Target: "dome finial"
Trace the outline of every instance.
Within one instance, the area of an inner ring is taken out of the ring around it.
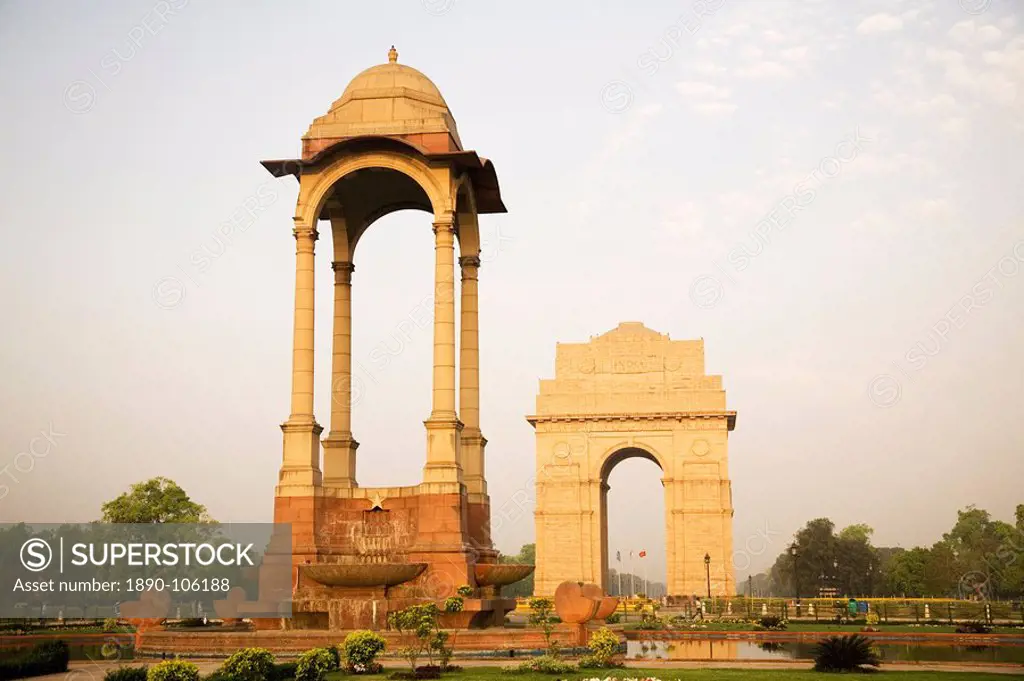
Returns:
[[[389,63],[396,63],[398,59],[398,53],[394,45],[392,45],[388,53],[388,59]]]

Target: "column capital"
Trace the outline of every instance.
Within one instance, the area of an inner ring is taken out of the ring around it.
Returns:
[[[481,264],[481,260],[479,255],[468,255],[459,257],[459,263],[463,270],[470,268],[479,268]]]
[[[335,274],[335,284],[347,284],[351,283],[351,276],[355,269],[355,267],[353,263],[345,261],[335,261],[331,263],[331,267]]]
[[[433,230],[436,235],[439,232],[449,232],[453,234],[455,233],[455,216],[449,212],[440,216],[437,216],[433,223]]]
[[[313,241],[318,240],[319,234],[315,227],[307,225],[297,224],[292,231],[293,231],[293,235],[297,240],[302,239],[309,239]]]

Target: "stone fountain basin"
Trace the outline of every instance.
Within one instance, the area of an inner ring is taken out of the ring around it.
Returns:
[[[345,587],[389,587],[407,582],[421,575],[427,567],[427,563],[382,563],[378,564],[323,564],[303,565],[299,568],[306,577],[324,586]]]
[[[522,564],[478,564],[474,565],[475,580],[479,586],[494,586],[499,587],[514,583],[526,577],[534,571],[535,566]]]

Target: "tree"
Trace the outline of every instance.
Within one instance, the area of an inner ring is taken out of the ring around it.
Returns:
[[[147,481],[133,484],[129,491],[102,505],[102,521],[108,523],[212,523],[205,506],[193,502],[181,487],[173,481],[163,477],[157,477]]]
[[[869,539],[874,530],[863,523],[842,529],[836,539],[833,563],[834,586],[847,596],[870,595],[873,591],[875,576],[879,570],[880,561],[877,549],[871,545]]]
[[[509,585],[502,587],[502,594],[506,597],[528,597],[533,594],[534,582],[534,576],[532,572],[531,574],[519,581]],[[512,564],[520,564],[535,565],[536,548],[535,544],[524,544],[520,549],[518,555],[513,556],[499,555],[499,563]]]
[[[870,538],[874,531],[869,525],[861,523],[848,526],[839,532],[838,539],[843,540],[855,541],[862,543],[870,543]]]
[[[926,574],[926,569],[929,559],[929,550],[922,547],[915,547],[909,550],[903,550],[894,554],[889,561],[884,572],[884,589],[891,596],[922,597],[927,593]]]
[[[816,595],[819,588],[834,583],[836,568],[836,539],[834,522],[827,518],[818,518],[808,522],[805,527],[797,532],[794,540],[788,547],[781,566],[784,572],[788,567],[790,579],[795,581],[792,585],[792,593],[801,596]]]

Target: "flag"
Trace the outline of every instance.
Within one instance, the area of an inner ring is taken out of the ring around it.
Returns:
[[[618,551],[616,553],[616,558],[617,562],[621,563],[621,553],[622,552]]]
[[[639,557],[643,559],[646,555],[646,550],[641,550],[639,553]]]

